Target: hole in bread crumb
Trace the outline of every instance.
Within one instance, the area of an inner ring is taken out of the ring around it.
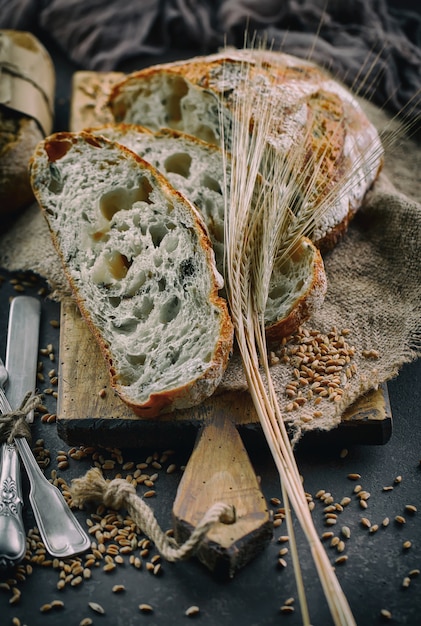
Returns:
[[[159,316],[159,321],[164,324],[168,323],[176,318],[181,308],[181,302],[177,296],[172,296],[167,302],[162,305]]]
[[[112,324],[114,330],[116,334],[132,335],[136,331],[138,324],[138,319],[131,317],[126,319],[121,319],[113,321]]]
[[[208,143],[218,145],[218,139],[214,131],[214,129],[209,126],[203,124],[199,124],[195,130],[195,136],[204,141]]]
[[[91,276],[94,283],[99,284],[110,285],[116,280],[120,280],[126,276],[132,262],[124,255],[117,251],[113,251],[97,258],[93,267]]]
[[[119,297],[109,297],[109,301],[110,305],[114,308],[116,308],[120,305],[121,301],[121,298]]]
[[[165,99],[163,99],[162,103],[166,110],[169,125],[179,122],[182,116],[181,111],[181,100],[188,92],[188,86],[185,80],[180,76],[174,76],[169,80],[170,84],[170,88],[168,91]]]
[[[167,172],[172,173],[178,174],[187,179],[190,175],[190,170],[192,159],[188,153],[185,152],[181,153],[182,152],[170,155],[165,161],[164,166]]]
[[[129,364],[133,366],[144,365],[146,360],[146,355],[144,354],[139,354],[133,355],[127,354],[126,357]]]
[[[165,225],[161,223],[156,223],[149,226],[149,231],[154,245],[157,249],[160,246],[161,242],[168,231]]]
[[[213,358],[213,353],[211,352],[209,352],[204,356],[203,361],[206,362],[211,362]]]
[[[63,183],[61,173],[59,168],[54,164],[50,163],[49,167],[50,177],[50,182],[48,186],[48,189],[51,193],[60,194],[63,188]]]
[[[205,174],[202,179],[202,185],[213,191],[214,191],[222,195],[222,191],[220,185],[218,181],[212,177],[206,174]]]
[[[128,258],[124,255],[120,253],[115,251],[109,257],[108,261],[110,272],[114,278],[118,279],[122,279],[126,276],[127,272],[131,265],[131,263]]]
[[[158,288],[160,292],[161,292],[165,291],[166,287],[166,281],[165,277],[162,277],[158,282]]]
[[[111,221],[114,215],[121,210],[129,210],[135,202],[144,201],[142,202],[152,203],[149,197],[152,191],[152,187],[147,178],[142,177],[139,182],[140,183],[138,187],[131,189],[117,188],[101,196],[99,205],[102,215],[109,221]]]
[[[136,315],[137,315],[142,319],[147,319],[149,316],[154,307],[154,303],[152,299],[147,296],[145,296],[142,301],[139,307],[137,307],[136,311]]]
[[[289,301],[290,297],[290,293],[289,288],[288,290],[289,285],[283,284],[273,288],[273,289],[269,291],[268,296],[268,301],[275,301],[279,305],[285,301]]]

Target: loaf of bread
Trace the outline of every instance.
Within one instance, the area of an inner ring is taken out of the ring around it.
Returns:
[[[150,67],[131,74],[118,83],[111,92],[108,105],[116,122],[140,124],[154,130],[167,127],[186,132],[217,145],[221,144],[220,107],[224,121],[225,144],[229,147],[230,127],[233,116],[233,93],[242,98],[253,99],[253,93],[264,91],[274,104],[273,124],[266,140],[279,158],[290,162],[302,202],[314,206],[315,218],[309,236],[323,250],[333,247],[344,232],[382,166],[383,153],[377,132],[364,113],[358,101],[342,86],[314,64],[282,53],[247,50],[227,50],[217,54]],[[262,111],[254,110],[254,118],[258,118]]]
[[[173,186],[195,204],[203,216],[215,254],[217,269],[223,275],[224,251],[224,163],[220,148],[184,133],[167,129],[154,133],[139,125],[109,124],[88,131],[96,135],[101,135],[113,141],[119,142],[156,167],[169,181]],[[266,333],[269,340],[274,341],[291,334],[322,304],[326,289],[326,280],[323,262],[319,251],[308,238],[303,238],[289,257],[287,262],[273,272],[265,314]]]
[[[34,198],[31,187],[28,172],[29,160],[36,146],[43,137],[42,131],[34,120],[19,113],[0,107],[0,215],[9,215],[28,205]]]
[[[48,52],[33,34],[24,31],[0,30],[1,83],[0,88],[0,215],[9,215],[23,208],[34,200],[28,173],[29,160],[38,142],[51,131],[53,119],[55,82],[54,67]]]
[[[213,252],[201,217],[194,205],[172,187],[154,167],[121,145],[85,132],[53,134],[39,144],[31,161],[31,181],[34,192],[46,219],[79,308],[100,346],[109,367],[112,385],[123,401],[140,416],[154,417],[162,413],[197,405],[214,392],[226,368],[233,342],[233,329],[225,301],[218,294],[222,279],[215,265]]]

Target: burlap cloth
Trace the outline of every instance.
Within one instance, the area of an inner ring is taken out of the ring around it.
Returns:
[[[421,196],[421,146],[416,141],[401,137],[397,126],[381,110],[366,103],[367,113],[379,130],[385,134],[386,161],[384,170],[340,244],[324,258],[329,286],[323,308],[306,323],[305,328],[328,334],[334,327],[339,331],[347,328],[346,343],[353,348],[353,356],[347,367],[353,366],[353,375],[347,378],[342,370],[341,402],[333,402],[327,397],[319,400],[307,399],[303,405],[291,411],[291,398],[286,395],[286,385],[297,379],[296,362],[285,363],[281,361],[272,367],[272,374],[276,382],[281,409],[295,430],[297,438],[301,431],[315,428],[330,429],[338,424],[344,409],[363,393],[396,376],[403,364],[419,358],[421,347],[420,305],[421,301],[421,205],[417,201]],[[31,270],[46,278],[53,288],[53,297],[60,299],[67,297],[67,285],[43,219],[37,206],[33,205],[0,237],[0,267],[10,270]],[[234,355],[221,386],[240,389],[246,385],[238,355]],[[391,144],[387,137],[396,137]]]

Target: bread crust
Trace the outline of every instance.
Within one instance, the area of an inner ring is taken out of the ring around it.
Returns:
[[[250,79],[257,75],[264,75],[274,91],[281,90],[285,96],[280,96],[281,140],[277,128],[268,141],[276,146],[281,141],[283,151],[293,150],[294,139],[301,134],[301,142],[305,142],[305,155],[300,164],[296,163],[295,169],[305,172],[312,159],[314,165],[308,169],[308,178],[316,170],[318,195],[317,205],[324,203],[330,207],[317,222],[311,238],[322,251],[332,249],[342,236],[363,201],[365,194],[376,179],[383,165],[382,149],[376,130],[366,117],[357,100],[343,87],[322,70],[312,63],[283,53],[252,50],[228,50],[222,53],[154,66],[132,73],[115,86],[111,92],[108,104],[116,121],[132,121],[131,107],[135,108],[136,94],[160,76],[179,80],[219,97],[222,93],[226,107],[230,108],[230,93],[235,87],[234,83],[222,79],[224,63],[228,63],[238,68],[238,75],[244,66],[248,67]],[[340,184],[343,188],[342,197],[336,204],[332,202],[333,192]],[[304,189],[306,181],[304,173],[299,181]],[[305,120],[300,122],[300,116],[305,108]],[[176,86],[182,96],[182,82]],[[167,124],[177,127],[178,121]],[[288,128],[290,123],[294,125],[290,132]]]
[[[140,169],[150,171],[154,180],[168,200],[181,202],[193,219],[194,227],[198,235],[198,241],[205,255],[211,281],[209,301],[219,312],[219,334],[214,346],[212,356],[205,370],[187,381],[164,391],[151,393],[146,402],[139,402],[127,393],[127,387],[122,382],[112,347],[104,338],[102,331],[94,321],[91,311],[74,280],[63,253],[60,236],[52,223],[45,188],[48,167],[58,161],[74,144],[82,141],[95,147],[102,147],[113,144],[105,139],[86,132],[76,133],[61,132],[48,137],[39,144],[32,157],[30,166],[32,186],[36,197],[49,227],[52,239],[62,263],[64,271],[71,287],[74,299],[80,311],[98,344],[108,367],[112,387],[124,402],[140,417],[156,417],[163,413],[171,412],[179,408],[186,408],[199,404],[213,393],[220,381],[226,368],[232,350],[233,340],[233,328],[225,300],[218,295],[220,277],[216,269],[213,253],[202,218],[194,206],[177,191],[172,188],[164,177],[148,163],[123,146],[119,146],[120,151],[130,160],[136,161]]]

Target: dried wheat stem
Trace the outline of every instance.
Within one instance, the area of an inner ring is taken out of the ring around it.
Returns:
[[[257,84],[255,89],[247,89],[235,97],[231,141],[231,180],[226,182],[225,249],[226,279],[229,304],[250,393],[267,441],[279,473],[287,507],[289,501],[305,533],[336,626],[353,626],[355,623],[349,606],[314,527],[292,448],[278,404],[271,377],[267,356],[263,316],[271,276],[276,260],[294,247],[313,218],[314,207],[311,202],[316,194],[314,184],[322,161],[308,164],[299,175],[295,172],[301,163],[306,140],[285,164],[271,156],[267,148],[267,141],[274,111],[271,99],[261,84]],[[294,568],[304,625],[309,626],[310,620],[294,537],[290,513],[288,511],[287,520],[294,560]],[[298,200],[299,186],[304,187],[304,195],[298,210],[291,219],[291,207]],[[249,86],[251,77],[245,73],[243,85]],[[259,110],[258,120],[252,114]],[[263,171],[263,182],[258,178]]]

